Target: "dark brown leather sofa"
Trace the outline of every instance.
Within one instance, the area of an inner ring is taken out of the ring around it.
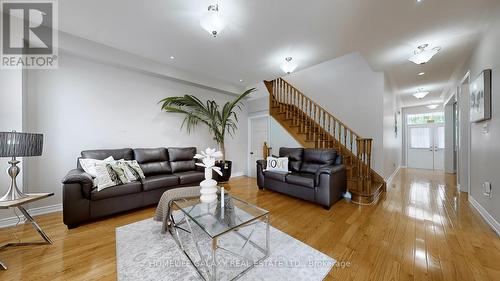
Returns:
[[[195,161],[193,158],[196,153],[196,147],[188,147],[184,148],[146,148],[132,149],[128,148],[112,150],[93,150],[81,151],[81,158],[104,159],[112,155],[114,159],[137,160],[145,174],[145,179],[122,185],[107,188],[98,192],[93,186],[93,178],[82,170],[79,161],[77,161],[77,169],[71,170],[63,179],[63,221],[70,229],[84,222],[125,211],[150,205],[157,204],[162,194],[167,190],[178,187],[198,185],[204,178],[203,169],[195,165]]]
[[[279,151],[279,157],[289,157],[289,170],[290,174],[266,171],[266,160],[257,160],[257,184],[260,189],[268,189],[282,193],[318,204],[328,209],[336,202],[341,199],[343,195],[346,191],[347,183],[345,167],[342,163],[342,156],[337,154],[336,150],[328,149],[288,148],[281,147]]]

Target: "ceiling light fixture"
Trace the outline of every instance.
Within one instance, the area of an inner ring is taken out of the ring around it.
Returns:
[[[427,108],[431,109],[435,109],[440,105],[434,104],[430,104],[432,105],[427,105]]]
[[[429,94],[429,91],[423,91],[423,89],[419,89],[416,93],[413,94],[414,97],[418,99],[422,99]]]
[[[419,76],[421,76],[425,75],[425,72],[422,72],[418,73]]]
[[[240,78],[239,82],[243,82],[245,80],[241,79]]]
[[[285,62],[281,67],[281,68],[285,73],[289,74],[293,72],[297,67],[297,63],[296,65],[292,60],[292,57],[287,57],[285,58]]]
[[[176,58],[174,56],[170,56],[170,60],[171,58],[172,60]]]
[[[208,10],[202,17],[200,21],[200,26],[215,37],[224,29],[225,25],[223,18],[220,13],[218,4],[214,4],[216,5],[212,5],[208,6]]]
[[[421,65],[426,63],[430,61],[434,55],[436,55],[441,49],[441,47],[435,47],[431,49],[426,48],[430,45],[426,44],[425,44],[418,46],[418,47],[414,52],[414,54],[408,60],[416,64]]]

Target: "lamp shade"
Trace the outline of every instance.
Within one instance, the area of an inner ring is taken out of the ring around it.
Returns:
[[[14,132],[0,132],[0,157],[19,157],[40,156],[42,155],[43,145],[43,134],[23,133],[12,131]]]

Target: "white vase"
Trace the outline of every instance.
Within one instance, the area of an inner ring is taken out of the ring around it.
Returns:
[[[205,168],[205,180],[203,180],[200,184],[201,187],[200,192],[201,196],[200,197],[200,201],[204,203],[208,203],[213,202],[218,199],[217,198],[217,181],[213,180],[212,177],[212,169],[211,167],[209,168]]]

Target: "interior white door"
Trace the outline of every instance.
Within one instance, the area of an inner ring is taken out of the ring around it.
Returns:
[[[445,140],[445,126],[442,124],[436,124],[433,129],[434,133],[433,132],[434,138],[434,170],[444,170],[444,162]]]
[[[445,146],[444,131],[445,129],[444,124],[439,124],[429,123],[431,124],[419,125],[414,125],[408,126],[408,146],[407,150],[408,156],[408,167],[413,168],[435,170],[444,170],[444,150]]]
[[[432,139],[433,132],[432,128],[428,125],[412,125],[408,127],[408,146],[407,150],[408,166],[409,168],[428,169],[433,169],[433,137]]]
[[[250,158],[249,165],[249,177],[256,177],[256,164],[255,164],[257,160],[262,159],[263,155],[263,144],[267,141],[268,137],[268,116],[260,117],[250,118],[249,127],[250,125],[250,143],[249,160]]]

